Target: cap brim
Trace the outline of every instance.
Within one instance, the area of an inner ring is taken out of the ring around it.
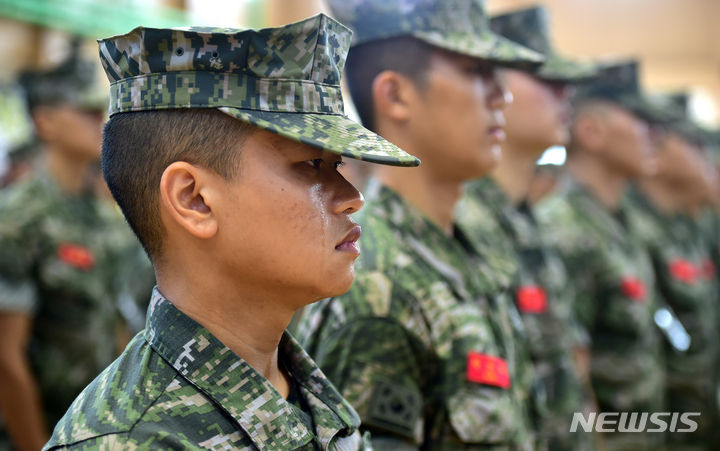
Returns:
[[[549,81],[555,81],[575,83],[590,79],[598,74],[597,66],[591,63],[580,62],[557,54],[548,54],[546,60],[538,70],[536,74],[538,78]]]
[[[289,139],[338,154],[346,157],[384,165],[401,166],[416,166],[420,165],[420,160],[404,151],[378,135],[346,117],[341,115],[277,112],[273,112],[243,109],[222,106],[219,110],[231,116]]]
[[[479,34],[474,34],[454,32],[444,33],[429,31],[418,31],[411,33],[414,37],[434,46],[472,57],[488,60],[507,67],[530,69],[538,68],[545,59],[543,55],[494,33],[489,31]]]

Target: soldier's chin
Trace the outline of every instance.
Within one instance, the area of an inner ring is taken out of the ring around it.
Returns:
[[[332,278],[331,283],[324,287],[324,298],[339,296],[346,293],[351,289],[355,276],[354,266],[351,266],[346,274],[337,276]]]

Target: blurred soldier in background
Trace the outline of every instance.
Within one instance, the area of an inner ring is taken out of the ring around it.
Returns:
[[[590,374],[599,409],[604,412],[653,412],[664,409],[662,343],[653,321],[658,304],[653,267],[646,249],[629,234],[621,204],[628,182],[635,178],[654,173],[656,166],[646,117],[653,112],[639,91],[636,63],[622,63],[605,67],[595,81],[584,86],[579,92],[568,152],[568,171],[570,178],[566,186],[538,209],[545,230],[563,255],[574,290],[577,315],[590,334],[591,344]],[[642,433],[604,433],[603,438],[608,449],[638,450],[660,448],[663,442],[662,434]]]
[[[717,313],[718,304],[715,268],[710,259],[709,248],[696,223],[702,205],[707,203],[709,180],[704,174],[709,164],[693,142],[694,126],[683,117],[668,125],[665,130],[657,132],[657,173],[640,179],[628,198],[624,210],[628,212],[628,224],[634,238],[646,246],[652,258],[661,295],[679,321],[677,325],[664,308],[659,311],[655,320],[666,334],[666,381],[668,409],[672,412],[701,412],[697,419],[698,429],[692,433],[668,433],[668,446],[674,450],[698,450],[711,449],[711,436],[717,418],[716,373],[718,354]]]
[[[503,154],[498,166],[491,176],[471,183],[458,211],[458,222],[471,239],[491,244],[506,240],[511,253],[509,258],[519,259],[519,274],[513,285],[516,304],[522,318],[532,354],[536,380],[537,411],[539,432],[551,450],[573,450],[592,449],[592,434],[581,433],[570,434],[569,429],[574,413],[594,409],[587,369],[587,339],[585,331],[577,324],[573,307],[574,296],[561,258],[543,240],[527,198],[537,159],[550,146],[566,144],[569,139],[571,83],[594,75],[594,67],[562,57],[553,50],[549,40],[549,26],[546,9],[535,7],[496,16],[491,21],[491,29],[505,37],[544,54],[547,59],[535,74],[507,68],[504,75],[513,100],[506,113],[507,142],[503,146]],[[500,230],[487,229],[489,215],[500,223]],[[582,372],[572,359],[576,354],[583,365]]]
[[[482,2],[475,0],[430,1],[378,0],[330,1],[332,12],[355,31],[346,69],[353,100],[364,125],[424,160],[419,169],[405,172],[378,167],[367,190],[368,204],[358,218],[364,229],[355,283],[347,295],[309,306],[299,326],[299,336],[319,364],[361,415],[364,427],[372,432],[375,449],[399,449],[533,448],[533,433],[527,412],[532,370],[522,345],[516,342],[508,304],[496,301],[498,278],[455,225],[453,212],[464,182],[482,176],[496,165],[504,136],[502,112],[509,96],[498,76],[497,65],[533,65],[542,59],[538,54],[491,33]]]
[[[109,234],[108,226],[112,226],[94,190],[98,174],[102,127],[107,101],[95,79],[95,65],[82,59],[75,48],[69,59],[53,69],[25,73],[21,78],[38,139],[41,143],[43,163],[31,176],[0,193],[0,277],[0,412],[5,429],[18,449],[39,449],[47,439],[50,430],[83,387],[117,356],[116,335],[121,325],[112,289],[118,267],[116,234]]]

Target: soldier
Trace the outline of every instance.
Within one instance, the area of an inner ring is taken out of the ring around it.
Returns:
[[[533,439],[526,399],[531,377],[517,344],[506,304],[489,297],[501,286],[497,276],[454,225],[454,207],[461,194],[463,183],[486,173],[496,164],[504,136],[502,110],[506,105],[507,92],[498,77],[497,64],[522,65],[540,61],[540,55],[491,33],[482,3],[474,0],[431,1],[375,0],[330,1],[332,12],[356,31],[347,66],[350,91],[363,124],[423,159],[421,169],[403,172],[384,167],[376,169],[368,191],[368,206],[358,219],[364,225],[363,254],[356,270],[356,282],[348,294],[310,306],[299,323],[298,334],[326,373],[359,412],[365,429],[372,431],[375,449],[415,449],[532,448]]]
[[[65,62],[48,70],[28,72],[21,77],[37,137],[41,144],[41,164],[30,176],[4,190],[0,196],[0,362],[0,410],[6,432],[19,449],[39,449],[49,436],[48,427],[57,422],[75,397],[117,354],[115,336],[122,323],[114,304],[112,288],[117,267],[114,242],[106,234],[108,224],[93,188],[99,169],[102,126],[107,101],[96,81],[94,64],[83,60],[75,49]]]
[[[625,203],[630,229],[636,239],[645,244],[652,257],[661,294],[684,328],[672,327],[670,321],[658,317],[668,336],[666,343],[667,395],[669,412],[700,412],[697,429],[694,433],[668,434],[668,442],[672,449],[711,449],[713,425],[716,420],[717,402],[716,396],[718,352],[717,317],[717,280],[708,245],[695,221],[707,189],[703,175],[707,163],[693,143],[693,127],[682,119],[670,124],[658,140],[658,169],[656,174],[640,180]]]
[[[629,235],[621,202],[629,180],[653,172],[655,165],[646,118],[652,111],[641,95],[637,80],[637,64],[630,62],[606,66],[595,81],[581,89],[578,96],[567,163],[570,179],[562,191],[544,203],[538,210],[546,230],[563,255],[574,289],[577,314],[591,336],[591,380],[600,411],[651,413],[663,409],[663,369],[660,337],[653,323],[653,317],[658,305],[652,264],[644,247]],[[614,432],[602,435],[608,449],[656,449],[662,445],[662,434]]]
[[[511,288],[527,334],[535,370],[537,396],[544,401],[538,401],[539,434],[553,450],[576,450],[592,448],[592,434],[569,434],[573,413],[592,408],[593,402],[586,369],[577,369],[572,357],[578,354],[578,362],[587,362],[587,335],[577,324],[572,305],[573,295],[562,260],[542,239],[536,220],[527,199],[537,160],[547,147],[566,144],[569,137],[571,84],[594,74],[593,66],[568,59],[554,52],[549,40],[549,26],[546,9],[534,7],[508,13],[492,18],[491,29],[505,37],[544,54],[548,58],[535,74],[507,68],[504,75],[508,88],[513,94],[513,103],[506,111],[507,142],[503,146],[503,156],[492,175],[469,184],[458,212],[458,223],[472,240],[492,245],[502,240],[507,241],[508,259],[519,259],[519,273]],[[499,223],[499,230],[488,229],[489,215]]]
[[[110,117],[103,139],[103,172],[115,199],[154,263],[158,285],[152,296],[145,332],[138,333],[121,356],[80,395],[56,428],[47,449],[143,448],[310,449],[337,450],[365,448],[357,416],[292,337],[284,331],[296,309],[315,300],[345,292],[351,286],[360,228],[348,217],[363,206],[362,195],[337,172],[344,156],[393,165],[418,165],[418,160],[344,117],[339,82],[350,37],[349,29],[322,14],[283,27],[260,29],[159,29],[139,27],[127,34],[99,41],[100,56],[111,83]]]

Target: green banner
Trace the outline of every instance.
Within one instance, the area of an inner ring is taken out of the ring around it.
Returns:
[[[137,26],[164,27],[189,26],[191,17],[184,11],[164,6],[158,6],[143,2],[122,0],[0,0],[0,16],[24,22],[61,30],[90,38],[102,38],[112,35],[125,33]]]

